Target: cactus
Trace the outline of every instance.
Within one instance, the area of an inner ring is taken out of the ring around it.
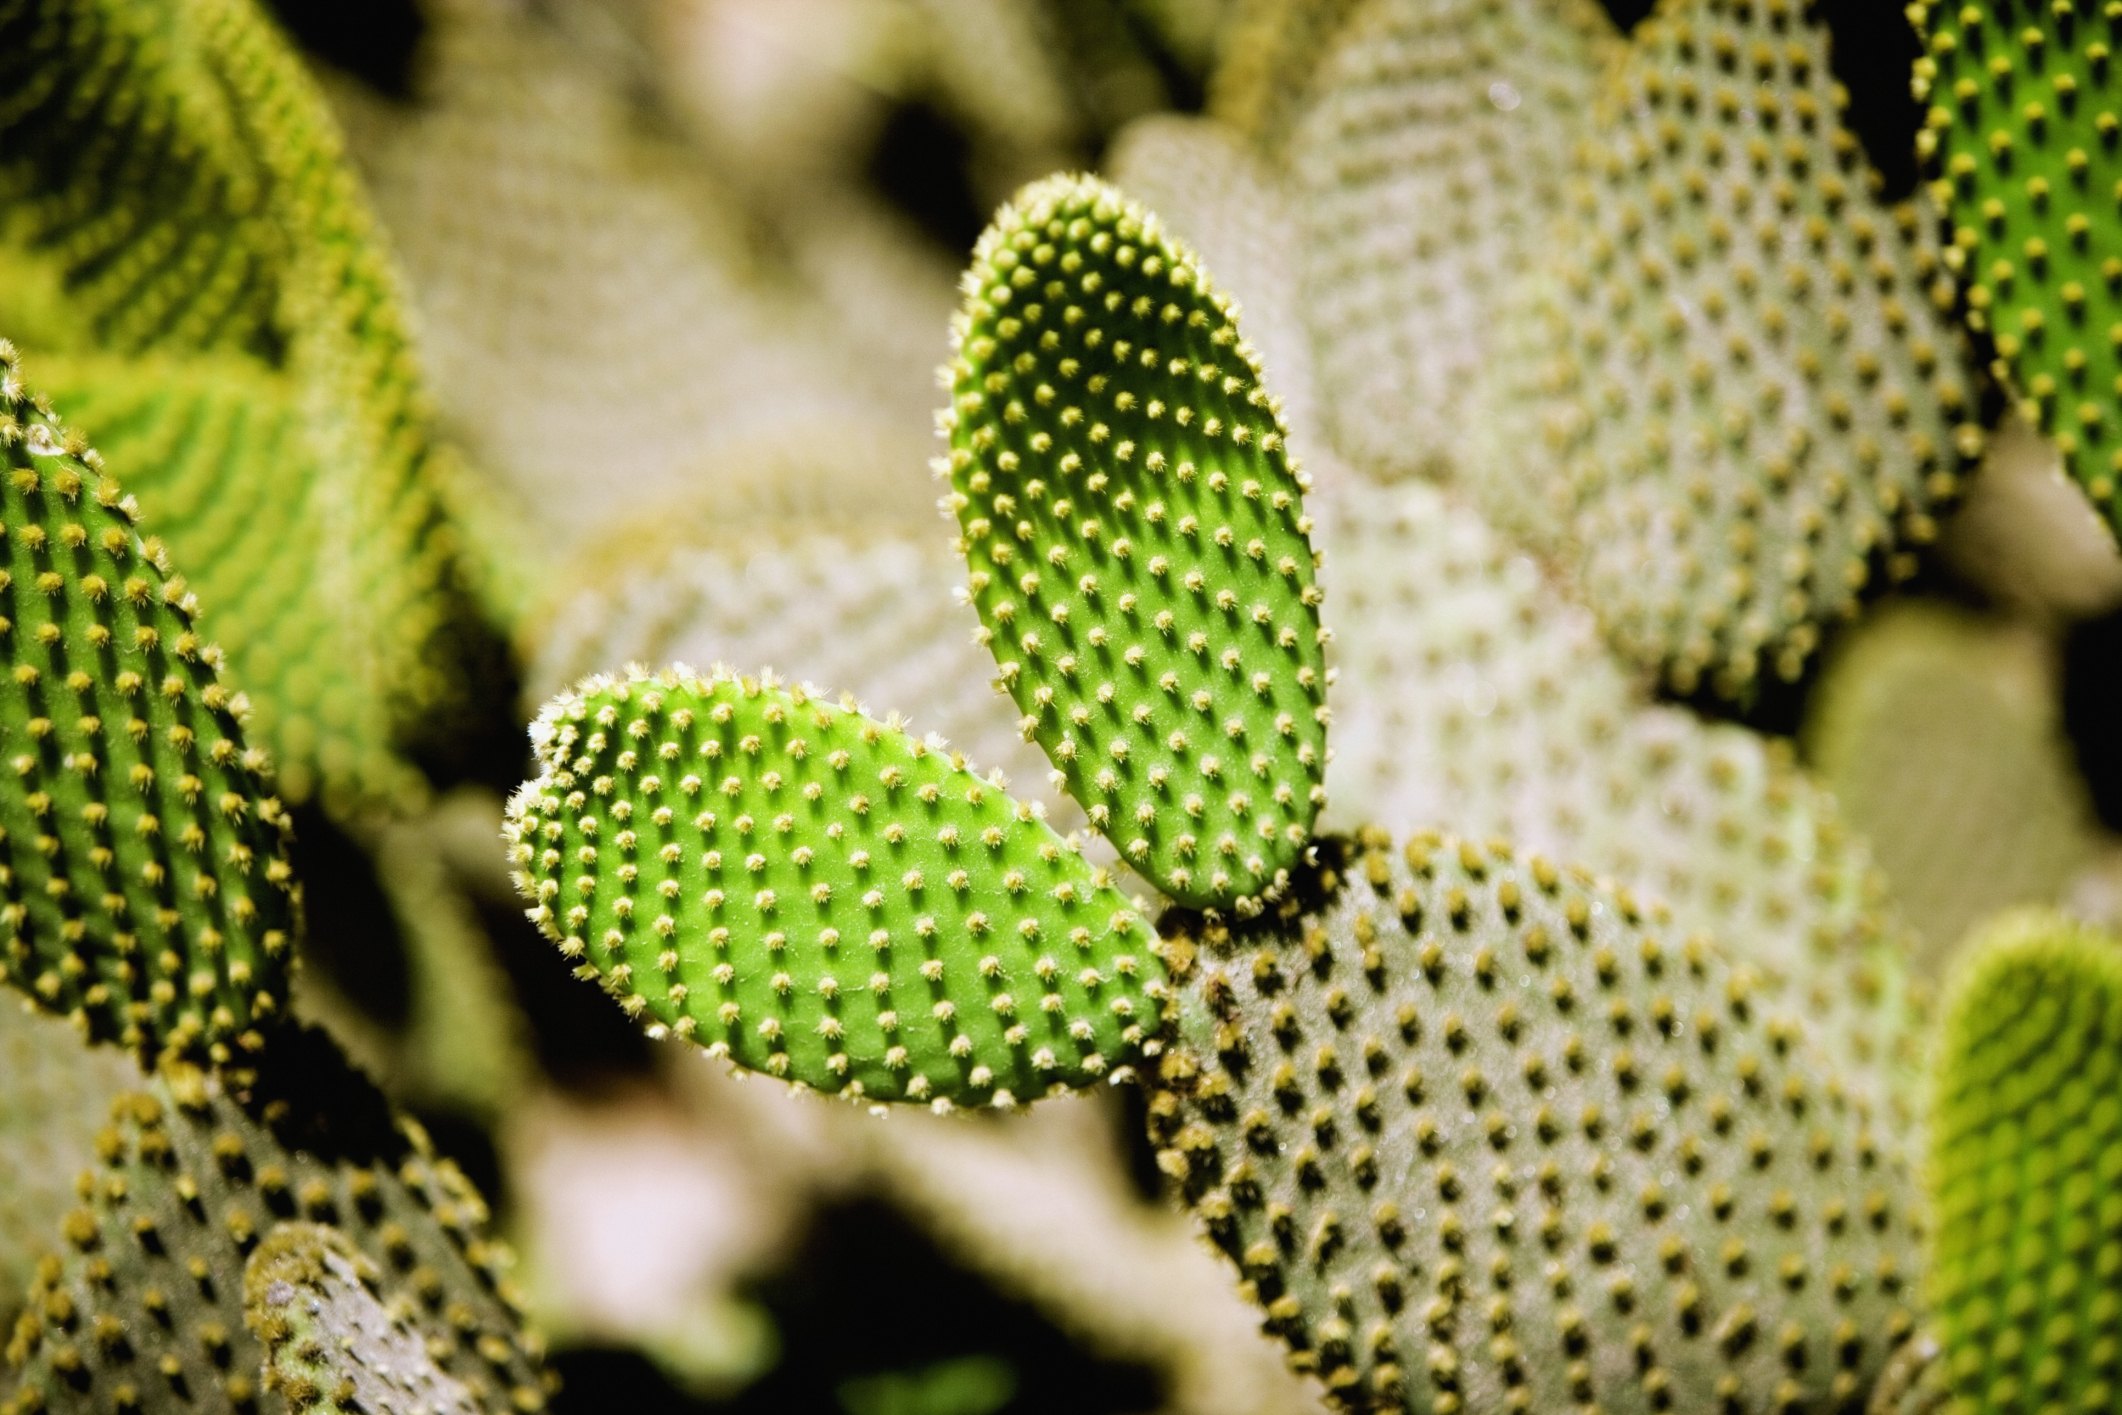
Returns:
[[[1271,156],[1278,154],[1287,141],[1339,33],[1364,7],[1367,0],[1237,0],[1222,57],[1210,80],[1210,110],[1214,116]]]
[[[1956,969],[1943,1019],[1931,1122],[1928,1185],[1935,1216],[1930,1286],[1952,1412],[2111,1410],[2122,1395],[2122,1025],[2122,944],[2053,915],[2029,912],[2000,919],[1968,952]]]
[[[413,786],[391,750],[423,737],[457,690],[457,572],[436,489],[453,472],[433,440],[389,266],[328,114],[292,53],[250,0],[197,0],[146,9],[120,0],[11,0],[0,12],[0,84],[12,97],[0,114],[0,196],[9,212],[0,239],[47,255],[62,281],[76,345],[119,356],[96,371],[96,386],[144,416],[125,436],[157,450],[187,439],[184,416],[211,416],[270,382],[276,391],[256,402],[257,428],[231,435],[234,457],[210,464],[220,496],[191,513],[202,464],[170,469],[175,488],[141,487],[144,501],[178,555],[236,583],[270,586],[270,610],[229,594],[221,629],[298,800],[320,786],[340,805],[402,798]],[[207,386],[172,375],[169,363],[247,366]],[[272,516],[228,514],[230,506],[271,496]],[[321,631],[287,637],[287,621],[307,619]]]
[[[505,1253],[485,1234],[485,1206],[452,1164],[435,1158],[418,1128],[393,1119],[381,1098],[316,1034],[283,1031],[257,1070],[217,1078],[187,1066],[168,1064],[147,1089],[121,1098],[98,1145],[102,1167],[82,1184],[82,1202],[54,1235],[65,1247],[45,1260],[7,1353],[14,1382],[0,1409],[14,1415],[153,1410],[232,1412],[256,1408],[263,1380],[265,1347],[244,1323],[244,1264],[277,1221],[296,1218],[335,1225],[383,1277],[387,1306],[403,1302],[442,1343],[436,1359],[487,1408],[542,1409],[548,1388],[536,1340],[521,1331],[505,1275]]]
[[[1868,840],[1931,959],[1942,959],[1976,923],[2009,906],[2054,901],[2088,858],[2095,842],[2093,810],[2061,734],[2054,684],[2057,670],[2039,639],[2024,628],[1939,606],[1914,603],[1887,607],[1857,628],[1833,656],[1812,701],[1804,732],[1809,756],[1855,828]]]
[[[379,1293],[380,1272],[340,1232],[326,1225],[290,1222],[277,1225],[246,1261],[244,1280],[245,1322],[266,1349],[262,1385],[301,1415],[481,1415],[482,1408],[499,1412],[504,1406],[483,1406],[435,1363],[427,1336],[416,1329],[404,1313],[388,1310]]]
[[[0,340],[0,451],[8,470],[0,498],[1,586],[10,587],[5,629],[12,663],[0,716],[12,767],[0,792],[0,830],[7,847],[0,924],[0,972],[48,1011],[77,1018],[90,1034],[139,1050],[226,1055],[259,1045],[259,1028],[280,1009],[300,899],[287,860],[288,825],[261,754],[245,744],[243,699],[220,681],[222,655],[194,629],[195,601],[155,540],[140,540],[134,504],[104,472],[100,457],[29,395],[13,347]]]
[[[1856,140],[1844,128],[1824,31],[1809,0],[1669,0],[1637,31],[1601,105],[1565,210],[1541,246],[1547,257],[1507,298],[1475,417],[1479,444],[1468,453],[1471,483],[1502,526],[1558,549],[1619,649],[1681,690],[1745,697],[1763,674],[1793,680],[1818,646],[1822,626],[1854,612],[1867,585],[1905,575],[1981,439],[1961,342],[1937,306],[1944,282],[1919,213],[1882,206]]]
[[[1402,847],[1376,832],[1319,846],[1316,875],[1261,919],[1226,924],[1174,911],[1159,922],[1180,994],[1176,1039],[1155,1077],[1151,1124],[1163,1161],[1295,1354],[1353,1409],[1598,1409],[1841,1408],[1857,1402],[1909,1328],[1910,1175],[1796,1026],[1750,1000],[1748,976],[1702,946],[1677,944],[1631,899],[1501,846],[1415,835]]]
[[[670,672],[591,679],[547,707],[533,731],[542,773],[511,800],[507,835],[534,921],[634,1016],[757,1070],[852,1097],[1005,1104],[1127,1073],[1161,1034],[1161,972],[1147,927],[1109,880],[1032,812],[938,745],[797,688],[731,675]]]
[[[127,1057],[109,1048],[83,1046],[64,1022],[43,1016],[13,997],[0,997],[0,1075],[7,1078],[0,1096],[0,1250],[0,1334],[11,1329],[39,1258],[74,1201],[73,1181],[94,1159],[96,1138],[113,1098],[141,1083],[140,1073]]]
[[[1306,309],[1319,353],[1328,424],[1342,454],[1379,474],[1449,471],[1471,431],[1463,405],[1487,356],[1489,331],[1507,283],[1533,262],[1573,164],[1574,138],[1601,74],[1620,46],[1613,24],[1593,0],[1388,0],[1359,8],[1337,36],[1291,139],[1288,157],[1299,195]]]
[[[1965,275],[1970,321],[1991,334],[2001,372],[2028,418],[2057,440],[2074,475],[2114,528],[2122,530],[2122,262],[2116,193],[2122,181],[2121,113],[2112,55],[2122,31],[2122,19],[2108,0],[1994,0],[1950,4],[1916,0],[1908,12],[1927,42],[1928,56],[1916,66],[1916,95],[1930,104],[1918,148],[1931,161],[1935,198],[1953,220],[1952,257]]]
[[[1029,187],[1000,213],[977,247],[954,337],[947,468],[976,604],[1005,686],[1076,800],[1131,864],[1180,901],[1237,903],[1272,888],[1300,847],[1323,799],[1325,674],[1302,473],[1288,461],[1280,416],[1224,303],[1190,253],[1170,242],[1149,215],[1095,179],[1057,178]]]
[[[1328,826],[1346,831],[1368,822],[1408,831],[1446,824],[1584,865],[1668,906],[1676,939],[1706,938],[1754,968],[1813,1018],[1820,1043],[1841,1065],[1845,1086],[1898,1114],[1916,1070],[1917,1013],[1905,962],[1910,943],[1861,840],[1844,824],[1833,800],[1792,763],[1786,744],[1651,702],[1602,643],[1590,618],[1453,493],[1417,482],[1377,487],[1349,481],[1314,499],[1337,629],[1328,660],[1336,669],[1335,757],[1329,768]]]

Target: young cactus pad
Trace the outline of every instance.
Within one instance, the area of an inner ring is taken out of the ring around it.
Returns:
[[[1931,1294],[1956,1415],[2111,1411],[2122,1405],[2122,943],[2049,914],[2007,916],[1969,951],[1953,980],[1945,1013],[1930,1132],[1930,1185],[1934,1218]]]
[[[1175,1037],[1152,1082],[1151,1130],[1172,1173],[1291,1351],[1353,1410],[1470,1412],[1853,1410],[1907,1332],[1910,1175],[1795,1026],[1762,1008],[1746,974],[1700,944],[1679,945],[1627,896],[1498,845],[1370,833],[1319,843],[1317,872],[1259,919],[1223,923],[1170,911],[1159,921],[1180,997]]]
[[[264,757],[244,744],[240,701],[218,678],[222,656],[193,628],[194,602],[154,541],[138,538],[133,504],[102,471],[100,458],[28,398],[10,344],[0,343],[0,625],[13,663],[0,689],[0,736],[10,769],[0,775],[0,972],[51,1012],[79,1017],[91,1034],[146,1051],[202,1049],[217,1055],[257,1042],[256,1026],[282,1007],[298,906],[283,809],[270,791]]]
[[[294,1222],[279,1224],[245,1263],[245,1323],[265,1347],[264,1387],[280,1395],[294,1415],[477,1415],[503,1406],[483,1406],[439,1366],[424,1335],[403,1313],[387,1309],[378,1288],[380,1272],[338,1230],[323,1224]]]
[[[506,831],[531,918],[633,1015],[756,1070],[847,1096],[957,1104],[1027,1100],[1122,1073],[1161,1033],[1163,977],[1151,930],[1113,886],[1031,810],[938,745],[797,688],[721,673],[673,671],[591,679],[550,705],[532,728],[541,773],[512,799]]]
[[[1954,223],[1954,254],[1963,262],[1970,313],[1991,333],[2009,383],[2031,418],[2056,439],[2068,464],[2113,527],[2122,531],[2122,85],[2113,52],[2122,41],[2122,5],[2109,0],[1920,0],[1909,7],[1930,52],[1917,66],[1916,91],[1931,104],[1919,145],[1938,175],[1933,188]]]
[[[1200,906],[1236,904],[1270,889],[1300,851],[1324,797],[1326,676],[1303,474],[1289,461],[1281,419],[1226,305],[1190,253],[1169,240],[1149,214],[1095,178],[1055,177],[1029,187],[1002,210],[977,245],[954,335],[947,467],[975,604],[1005,685],[1072,795],[1132,864],[1177,900]]]

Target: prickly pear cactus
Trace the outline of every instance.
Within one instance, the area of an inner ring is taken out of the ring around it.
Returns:
[[[1908,8],[1929,49],[1916,71],[1916,93],[1930,105],[1919,145],[1936,175],[1932,190],[1953,221],[1952,255],[1964,273],[1970,318],[1992,336],[2002,372],[2028,418],[2056,438],[2070,468],[2115,529],[2122,530],[2122,229],[2116,194],[2122,179],[2122,85],[2114,69],[2114,50],[2122,41],[2122,14],[2110,0],[1920,0]]]
[[[1826,31],[1811,0],[1668,0],[1638,29],[1593,118],[1595,127],[1543,261],[1506,300],[1482,397],[1472,411],[1471,483],[1501,525],[1560,553],[1618,649],[1680,690],[1744,697],[1762,675],[1795,679],[1817,647],[1823,627],[1854,612],[1866,588],[1906,573],[1981,440],[1960,338],[1939,308],[1950,293],[1921,215],[1880,204],[1861,150],[1840,119],[1845,98],[1830,68]]]
[[[1231,905],[1271,889],[1301,847],[1324,796],[1325,736],[1323,641],[1301,473],[1288,459],[1280,416],[1223,300],[1191,254],[1168,239],[1150,215],[1096,179],[1062,176],[1030,186],[1000,212],[977,246],[954,336],[946,463],[976,604],[1004,686],[1094,826],[1174,899]]]
[[[30,399],[11,346],[0,340],[0,593],[6,596],[0,620],[13,663],[0,693],[0,739],[11,765],[0,798],[0,972],[48,1011],[77,1018],[91,1035],[143,1051],[199,1052],[220,1058],[258,1045],[258,1028],[282,1008],[299,898],[286,855],[288,826],[262,754],[245,742],[242,699],[219,680],[223,657],[194,627],[195,602],[155,541],[139,538],[134,507],[83,440]]]
[[[1305,101],[1344,26],[1364,8],[1365,0],[1238,0],[1219,63],[1211,78],[1209,105],[1211,113],[1268,154],[1279,153],[1304,109]]]
[[[102,1162],[81,1187],[81,1205],[62,1223],[9,1346],[0,1409],[10,1415],[107,1415],[114,1411],[227,1413],[258,1409],[267,1352],[245,1322],[245,1262],[277,1222],[294,1219],[334,1225],[372,1265],[385,1295],[436,1337],[435,1359],[487,1409],[542,1410],[547,1390],[538,1343],[522,1331],[505,1276],[505,1253],[485,1233],[485,1205],[452,1165],[433,1156],[419,1130],[393,1119],[381,1097],[315,1034],[282,1032],[254,1077],[215,1078],[186,1066],[168,1067],[147,1089],[120,1100],[98,1146]]]
[[[722,672],[704,677],[677,669],[590,680],[548,706],[532,730],[541,773],[512,799],[506,835],[533,921],[632,1015],[753,1069],[849,1097],[955,1104],[1007,1103],[1127,1074],[1162,1034],[1163,971],[1150,930],[1121,893],[1030,809],[943,749],[813,692]]]
[[[1930,1128],[1929,1185],[1935,1225],[1930,1292],[1954,1412],[2088,1411],[2113,1409],[2122,1397],[2122,943],[2051,914],[2027,913],[1999,920],[1969,952],[1956,973],[1943,1019]]]
[[[1808,1014],[1820,1045],[1841,1065],[1844,1085],[1900,1112],[1917,1067],[1918,1029],[1906,964],[1911,945],[1861,837],[1845,824],[1834,800],[1796,765],[1784,744],[1653,701],[1602,642],[1589,615],[1566,599],[1535,560],[1499,536],[1453,492],[1413,481],[1382,488],[1352,481],[1321,488],[1318,536],[1335,611],[1335,755],[1329,769],[1328,827],[1349,830],[1367,822],[1410,831],[1446,824],[1581,864],[1669,907],[1675,940],[1709,938]]]
[[[1326,419],[1342,455],[1376,472],[1448,471],[1468,430],[1465,407],[1504,288],[1541,252],[1551,211],[1560,201],[1587,107],[1621,39],[1601,7],[1589,0],[1385,0],[1359,8],[1337,36],[1287,154],[1302,212],[1305,307],[1319,353]]]
[[[428,1340],[403,1310],[393,1312],[381,1299],[379,1270],[337,1230],[327,1225],[291,1222],[277,1225],[245,1263],[245,1322],[265,1348],[264,1389],[278,1394],[297,1415],[481,1415],[482,1405],[436,1364]]]
[[[1293,1354],[1350,1408],[1367,1411],[1855,1409],[1911,1325],[1911,1177],[1794,1022],[1761,1006],[1747,974],[1704,946],[1679,941],[1627,896],[1501,847],[1424,834],[1399,843],[1375,832],[1319,843],[1315,871],[1262,918],[1222,924],[1174,909],[1159,922],[1181,993],[1176,1040],[1154,1074],[1151,1125],[1162,1160]]]
[[[101,371],[114,397],[149,415],[117,439],[148,449],[187,439],[190,418],[228,417],[234,399],[256,418],[232,439],[238,457],[170,469],[175,486],[138,489],[179,558],[265,588],[265,609],[240,591],[214,601],[222,634],[297,800],[322,789],[340,806],[418,792],[396,750],[435,731],[462,674],[456,548],[443,523],[439,486],[451,476],[415,369],[394,273],[322,101],[294,53],[251,0],[189,0],[143,8],[123,0],[9,0],[0,7],[0,92],[0,240],[47,256],[61,280],[74,334],[66,348],[119,356]],[[169,390],[168,361],[248,366],[217,395]],[[226,494],[188,515],[202,476]],[[262,379],[277,391],[255,402],[246,395]],[[0,291],[0,319],[9,318],[13,291]]]

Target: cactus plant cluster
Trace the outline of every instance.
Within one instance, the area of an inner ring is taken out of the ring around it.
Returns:
[[[1103,0],[1021,6],[889,0],[868,64],[974,132],[971,164],[1012,191],[968,250],[955,313],[866,180],[822,159],[805,185],[739,162],[730,109],[685,107],[665,53],[693,16],[441,0],[403,100],[318,77],[254,0],[0,0],[0,758],[0,1058],[1,1412],[479,1414],[618,1407],[590,1362],[563,1388],[483,1196],[445,1150],[508,1168],[571,1046],[607,1068],[698,1064],[786,1083],[743,1107],[792,1191],[864,1176],[1066,1325],[1169,1368],[1174,1408],[1398,1412],[2098,1412],[2122,1398],[2122,942],[2057,906],[2103,843],[2095,744],[2058,682],[2055,624],[1876,597],[1948,575],[1928,548],[2009,416],[2051,437],[2076,508],[2115,519],[2118,8],[2109,0],[1909,7],[1922,187],[1893,200],[1858,135],[1837,18],[1805,0],[1665,0],[1630,30],[1581,0]],[[1095,1144],[1022,1142],[1023,1106],[1086,1120],[1119,1091],[1140,1175]],[[1101,176],[1034,170],[1192,81],[1209,110],[1126,127]],[[908,354],[940,357],[930,480],[902,461]],[[1129,1185],[1181,1206],[1222,1267],[1212,1299]],[[720,1390],[667,1318],[638,1342],[707,1409]],[[952,1381],[869,1375],[841,1386],[842,1408],[948,1398]],[[1240,1304],[1296,1379],[1232,1394],[1266,1348],[1228,1346]],[[524,674],[524,707],[495,699],[504,644]],[[1152,1279],[1220,1310],[1160,1314]],[[625,1210],[610,1170],[569,1201]],[[499,766],[476,713],[508,720]]]

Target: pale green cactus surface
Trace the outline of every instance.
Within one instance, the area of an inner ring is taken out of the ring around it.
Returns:
[[[83,439],[32,399],[12,347],[0,341],[0,457],[7,465],[0,493],[0,615],[13,663],[0,691],[0,736],[10,767],[0,794],[0,828],[10,849],[0,876],[0,973],[49,1011],[77,1018],[90,1034],[139,1050],[227,1054],[258,1045],[259,1031],[282,1007],[300,900],[286,854],[289,830],[263,755],[245,741],[242,699],[221,681],[222,656],[194,627],[195,601],[155,540],[141,540],[134,506]]]
[[[245,1324],[245,1263],[276,1223],[296,1218],[336,1226],[380,1275],[381,1289],[442,1339],[436,1359],[487,1407],[536,1412],[548,1394],[540,1344],[521,1329],[501,1250],[487,1235],[485,1204],[452,1164],[436,1158],[420,1130],[392,1117],[384,1101],[315,1034],[285,1034],[256,1075],[215,1077],[186,1066],[170,1066],[145,1089],[120,1098],[97,1145],[99,1161],[57,1232],[7,1349],[0,1408],[10,1415],[235,1412],[257,1409],[267,1386],[265,1346]]]
[[[1260,919],[1222,924],[1171,911],[1159,922],[1181,994],[1176,1038],[1154,1077],[1151,1124],[1164,1163],[1297,1360],[1353,1410],[1824,1410],[1856,1407],[1913,1324],[1915,1222],[1910,1168],[1791,1018],[1762,1005],[1745,970],[1677,938],[1628,896],[1498,844],[1377,832],[1319,844],[1315,873]]]
[[[2002,919],[1971,947],[1957,968],[1941,1032],[1930,1133],[1929,1185],[1935,1225],[1930,1286],[1952,1415],[2111,1411],[2122,1398],[2122,941],[2034,911]]]
[[[1164,979],[1151,932],[1124,895],[1032,810],[943,748],[808,691],[720,672],[706,677],[676,670],[589,680],[548,707],[533,731],[543,772],[511,801],[508,831],[520,887],[538,925],[638,1018],[753,1069],[847,1096],[960,1104],[1020,1101],[1126,1073],[1162,1036]]]
[[[1509,282],[1534,261],[1575,162],[1576,139],[1604,68],[1620,46],[1613,23],[1593,0],[1391,0],[1359,8],[1337,36],[1290,142],[1289,162],[1299,194],[1306,307],[1319,355],[1326,422],[1341,453],[1378,473],[1449,472],[1472,428],[1464,403],[1485,360],[1496,308]]]
[[[507,1409],[504,1404],[483,1405],[436,1364],[426,1337],[403,1310],[393,1312],[380,1298],[377,1267],[333,1227],[290,1221],[276,1226],[245,1263],[245,1321],[267,1352],[263,1387],[281,1397],[296,1415],[474,1415]]]
[[[976,604],[1004,686],[1091,821],[1136,869],[1183,902],[1235,904],[1271,889],[1303,843],[1323,798],[1325,738],[1323,643],[1302,472],[1290,463],[1281,418],[1223,300],[1193,257],[1120,193],[1092,179],[1061,177],[1029,187],[999,214],[976,248],[954,337],[946,463]]]
[[[1539,245],[1544,258],[1504,303],[1482,399],[1469,413],[1479,427],[1469,480],[1502,526],[1558,553],[1617,648],[1679,689],[1745,698],[1761,678],[1796,679],[1829,625],[1855,612],[1867,587],[1905,576],[1981,441],[1975,383],[1943,305],[1951,292],[1922,214],[1880,203],[1864,153],[1844,124],[1822,19],[1802,0],[1668,0],[1634,35],[1597,108],[1561,214]]]
[[[1952,254],[1964,274],[1971,322],[1990,333],[2005,379],[2030,420],[2054,437],[2073,473],[2114,528],[2122,529],[2122,205],[2122,100],[2118,100],[2113,51],[2122,38],[2122,7],[2109,0],[1990,0],[1972,4],[1917,0],[1908,11],[1927,41],[1928,57],[1916,67],[1916,90],[1929,105],[1919,149],[1931,159],[1936,200],[1952,217]]]

